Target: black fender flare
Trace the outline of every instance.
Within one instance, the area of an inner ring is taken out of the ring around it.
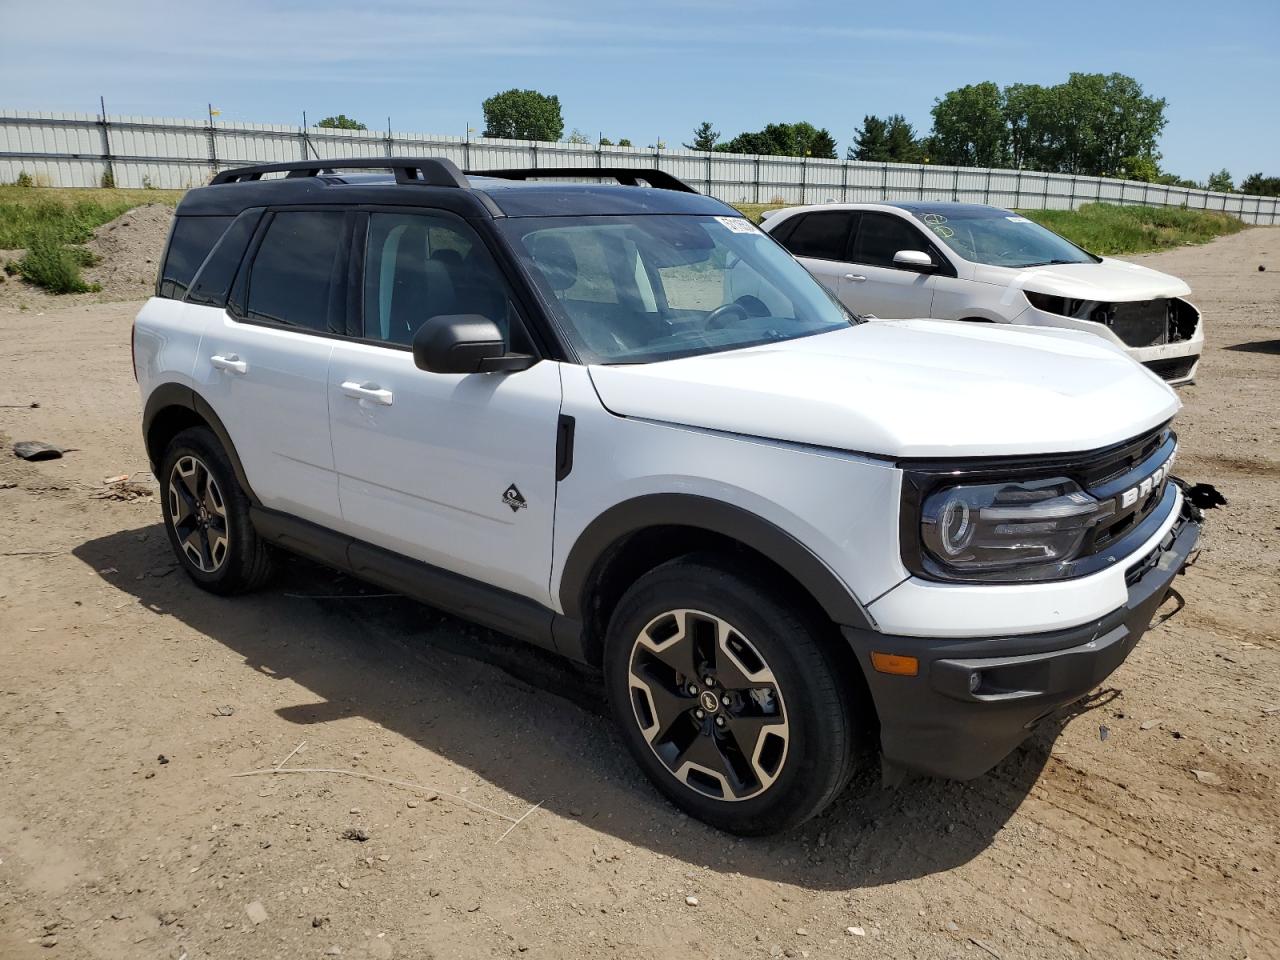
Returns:
[[[154,455],[149,442],[149,438],[156,419],[164,411],[175,407],[189,410],[206,423],[220,442],[232,465],[238,483],[255,506],[261,505],[259,499],[254,495],[241,461],[229,434],[221,420],[208,402],[193,388],[181,384],[169,382],[157,386],[148,397],[144,407],[142,425],[144,444],[151,462],[153,473],[157,473],[160,465],[157,459],[162,452],[157,450]]]
[[[784,568],[811,594],[834,624],[872,629],[875,625],[856,596],[822,560],[785,530],[747,510],[723,501],[691,494],[661,493],[641,496],[621,502],[604,511],[583,530],[570,550],[560,579],[559,598],[566,617],[583,623],[587,612],[584,605],[599,561],[623,537],[650,527],[674,525],[701,529],[733,539],[765,556]]]

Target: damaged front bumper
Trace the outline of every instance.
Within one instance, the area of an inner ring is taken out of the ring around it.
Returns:
[[[1064,630],[1029,635],[958,639],[891,636],[864,629],[842,627],[863,668],[879,716],[883,758],[890,768],[955,779],[971,779],[987,772],[1025,739],[1036,722],[1058,708],[1079,699],[1108,677],[1133,650],[1196,548],[1201,529],[1201,512],[1184,500],[1179,519],[1154,549],[1132,561],[1127,572],[1128,598],[1124,605],[1095,621]],[[920,667],[913,677],[876,672],[871,660],[872,652],[916,659]]]

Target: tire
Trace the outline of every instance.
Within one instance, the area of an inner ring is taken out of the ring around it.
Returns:
[[[824,809],[848,783],[862,749],[853,701],[855,678],[842,677],[822,623],[788,602],[763,576],[729,571],[726,561],[714,555],[691,555],[662,564],[639,579],[624,595],[611,618],[605,645],[605,677],[611,709],[632,755],[658,789],[680,808],[711,825],[739,835],[761,835],[793,828]]]
[[[272,572],[272,554],[251,523],[249,499],[237,481],[228,456],[214,434],[206,427],[193,427],[176,434],[163,455],[159,480],[165,529],[177,559],[190,578],[203,589],[219,595],[231,595],[255,590],[268,580]]]

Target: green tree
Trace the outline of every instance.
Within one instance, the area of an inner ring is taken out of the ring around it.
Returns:
[[[618,141],[618,145],[624,147],[633,147],[633,144],[631,140],[627,138],[622,138]]]
[[[714,149],[722,152],[797,157],[810,156],[827,159],[836,159],[835,142],[828,130],[815,127],[807,122],[792,123],[771,123],[759,131],[742,133],[728,141],[717,144]]]
[[[694,131],[693,143],[684,143],[685,148],[690,150],[707,151],[713,150],[720,137],[720,132],[713,130],[711,122],[702,122]]]
[[[317,123],[317,127],[334,129],[357,130],[363,131],[367,129],[366,125],[352,118],[347,117],[344,113],[324,118]]]
[[[1148,156],[1136,156],[1134,157],[1126,157],[1121,160],[1118,172],[1126,179],[1145,182],[1155,182],[1160,176],[1159,166],[1155,160]]]
[[[613,145],[613,141],[610,138],[602,136],[599,140],[599,146],[609,146]]]
[[[1240,185],[1239,192],[1246,194],[1264,196],[1280,196],[1280,177],[1274,176],[1265,176],[1260,172],[1249,175]]]
[[[559,98],[554,95],[546,95],[534,90],[522,90],[514,88],[494,95],[484,101],[482,105],[486,126],[483,136],[490,137],[544,141],[558,141],[563,134],[564,126]]]
[[[885,162],[889,160],[888,147],[887,123],[876,115],[865,115],[862,125],[855,131],[852,145],[846,150],[846,159],[851,160],[875,162]]]
[[[1006,165],[1008,154],[1008,132],[1003,110],[1004,100],[1000,89],[993,81],[965,86],[947,93],[932,107],[933,131],[930,141],[930,158],[933,162],[953,165],[995,167]]]
[[[1228,170],[1224,168],[1215,173],[1211,174],[1206,183],[1206,189],[1218,192],[1233,192],[1235,188],[1232,177]]]
[[[1002,89],[992,82],[969,85],[947,93],[935,103],[933,131],[929,141],[933,161],[964,166],[1009,166],[1055,172],[1102,175],[1124,172],[1156,179],[1160,175],[1156,142],[1165,125],[1166,100],[1148,96],[1137,81],[1125,75],[1072,73],[1065,82],[1049,87],[1033,84],[1012,84]]]
[[[567,142],[576,145],[585,145],[590,143],[588,136],[577,128],[574,128],[567,139]]]
[[[913,126],[900,114],[893,114],[887,120],[886,133],[888,160],[892,162],[917,163],[924,159],[924,150]]]

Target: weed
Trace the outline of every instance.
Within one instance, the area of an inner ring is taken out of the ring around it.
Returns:
[[[31,175],[24,170],[20,170],[18,175],[13,185],[19,187],[34,187],[34,180]]]
[[[81,274],[81,268],[92,262],[92,255],[84,248],[64,245],[53,233],[41,233],[32,238],[23,257],[17,261],[17,270],[23,278],[54,293],[73,293],[88,292],[100,289],[99,285],[86,283]]]

